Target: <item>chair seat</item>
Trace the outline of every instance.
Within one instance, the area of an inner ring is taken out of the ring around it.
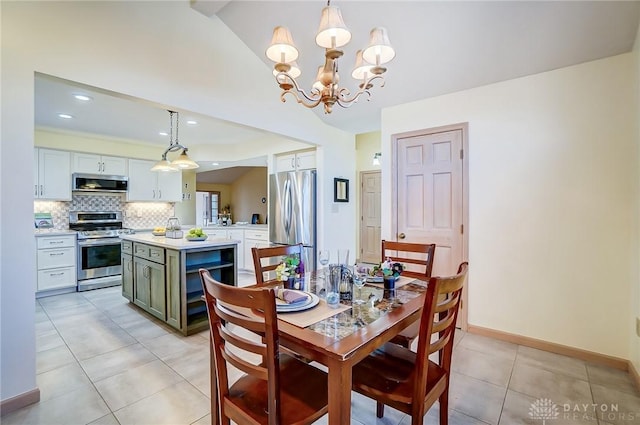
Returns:
[[[410,413],[413,393],[416,367],[416,353],[393,343],[387,343],[354,366],[353,371],[353,390],[375,399],[406,413]],[[440,366],[429,360],[428,365],[428,381],[425,388],[427,394],[446,385],[446,373]]]
[[[311,423],[327,413],[328,393],[326,374],[320,370],[281,352],[280,357],[280,389],[281,423],[286,424]],[[238,409],[250,415],[257,424],[268,424],[267,402],[268,396],[267,382],[245,374],[229,388],[229,400],[225,401],[225,408],[233,411]]]

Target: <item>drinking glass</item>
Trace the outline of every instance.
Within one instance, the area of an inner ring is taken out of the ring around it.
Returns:
[[[328,250],[319,250],[318,258],[319,262],[323,267],[327,265],[329,263],[330,259],[330,251]]]
[[[366,271],[362,268],[355,265],[353,273],[353,283],[358,289],[358,296],[354,295],[353,304],[364,304],[365,302],[361,297],[361,288],[365,285],[367,276]]]

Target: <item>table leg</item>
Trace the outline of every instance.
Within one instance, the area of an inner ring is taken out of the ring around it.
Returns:
[[[351,423],[350,414],[351,416],[351,398],[352,370],[350,364],[336,360],[330,360],[328,363],[328,425],[342,425]]]

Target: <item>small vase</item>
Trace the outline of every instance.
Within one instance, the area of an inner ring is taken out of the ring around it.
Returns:
[[[287,281],[284,282],[284,287],[287,289],[297,289],[296,286],[296,278],[292,276],[290,277],[289,277]]]
[[[395,285],[396,277],[394,276],[385,276],[384,279],[384,289],[389,290],[395,289]]]

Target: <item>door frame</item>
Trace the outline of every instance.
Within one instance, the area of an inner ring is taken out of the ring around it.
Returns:
[[[391,135],[391,189],[397,198],[398,191],[398,155],[397,150],[398,140],[409,137],[414,137],[422,135],[429,135],[451,131],[460,130],[462,134],[462,148],[463,152],[462,163],[462,223],[463,227],[462,250],[463,261],[468,261],[469,233],[469,165],[468,122],[464,122],[442,126],[410,131]],[[462,302],[463,309],[461,309],[458,317],[457,326],[466,332],[468,325],[468,289],[470,282],[470,272],[467,276],[467,284],[463,287]],[[398,228],[397,226],[398,222],[397,209],[392,208],[390,212],[391,224],[390,228],[395,241],[397,240]],[[398,199],[396,198],[395,206],[398,204]]]

